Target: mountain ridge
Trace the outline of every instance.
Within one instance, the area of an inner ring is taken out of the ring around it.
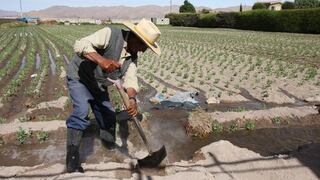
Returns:
[[[124,5],[116,6],[103,6],[81,7],[73,7],[57,5],[58,6],[52,6],[45,9],[39,10],[35,10],[24,13],[25,16],[33,16],[43,18],[82,18],[105,19],[130,19],[153,18],[151,17],[159,18],[163,17],[170,12],[170,6],[147,5],[139,6],[122,6]],[[213,9],[206,7],[201,6],[196,8],[197,11],[204,9],[209,9],[215,12],[234,12],[239,11],[239,6],[236,6],[224,8],[219,8]],[[9,16],[16,16],[20,13],[14,11],[10,11],[0,10],[0,17]],[[179,5],[172,5],[172,12],[176,13],[179,12]],[[247,10],[251,9],[251,6],[243,6],[243,10]]]

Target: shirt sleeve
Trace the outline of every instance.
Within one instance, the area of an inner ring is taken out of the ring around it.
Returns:
[[[99,30],[90,35],[80,39],[76,40],[75,44],[74,45],[74,50],[77,55],[82,56],[87,53],[96,52],[97,52],[96,49],[104,49],[108,46],[111,34],[111,30],[109,27],[105,27],[105,28]]]
[[[128,88],[132,88],[136,90],[136,92],[139,92],[140,89],[139,88],[137,74],[137,65],[134,63],[130,63],[130,64],[123,78],[124,81],[123,86],[124,87],[127,89]]]

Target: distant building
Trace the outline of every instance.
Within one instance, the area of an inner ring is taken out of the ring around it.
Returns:
[[[282,10],[282,2],[280,1],[258,1],[261,3],[265,4],[265,5],[269,11],[270,10],[278,11]]]
[[[38,24],[38,23],[40,19],[37,17],[21,17],[23,18],[18,18],[18,21],[20,21],[30,24]]]
[[[111,22],[114,24],[122,24],[123,22],[127,22],[128,21],[134,24],[138,24],[136,23],[140,22],[141,19],[111,19]],[[152,19],[146,18],[144,19],[150,20]]]
[[[79,23],[83,23],[94,24],[101,24],[101,20],[92,19],[88,18],[84,18],[86,19],[79,19]]]
[[[151,20],[154,24],[161,25],[169,25],[170,23],[170,19],[168,18],[151,18]]]
[[[63,23],[65,25],[71,25],[84,24],[88,23],[89,24],[98,24],[98,25],[102,24],[102,21],[99,19],[83,18],[42,18],[41,20],[43,21],[54,20],[60,23]]]
[[[269,2],[268,5],[269,5],[268,8],[269,10],[273,10],[278,11],[282,10],[282,3],[280,2]]]

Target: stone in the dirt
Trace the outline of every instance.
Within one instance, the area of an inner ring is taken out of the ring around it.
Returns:
[[[61,73],[59,77],[62,79],[64,79],[66,76],[67,75],[65,70],[62,66],[60,69],[61,69]]]
[[[61,97],[57,100],[47,102],[43,102],[39,104],[34,108],[30,108],[26,111],[29,113],[32,113],[32,111],[41,109],[54,108],[64,109],[64,107],[68,99],[68,97],[64,96]]]
[[[318,112],[320,115],[320,104],[316,104],[315,106],[317,110],[318,108]]]
[[[34,102],[30,99],[29,99],[25,102],[24,106],[27,108],[31,108],[35,106]]]
[[[210,116],[207,116],[207,115],[204,111],[200,110],[198,110],[191,113],[190,112],[186,126],[186,130],[188,135],[195,136],[195,137],[204,138],[208,136],[212,131],[212,121],[210,120]]]
[[[33,74],[29,77],[33,78],[37,77],[37,74]]]
[[[314,96],[306,98],[305,101],[310,102],[320,102],[320,95],[316,96]]]
[[[208,104],[219,104],[220,102],[220,100],[219,100],[214,97],[211,97],[207,99],[206,102]]]
[[[160,93],[157,93],[155,96],[149,99],[151,103],[156,104],[158,104],[165,99],[164,95]]]

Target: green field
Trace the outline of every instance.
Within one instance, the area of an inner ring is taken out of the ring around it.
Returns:
[[[138,99],[139,110],[144,116],[142,126],[153,149],[163,144],[167,147],[168,156],[167,167],[145,171],[135,167],[136,158],[147,152],[132,122],[121,121],[117,123],[117,149],[108,151],[99,141],[99,128],[94,122],[94,115],[90,112],[88,118],[92,124],[86,131],[81,146],[85,162],[84,167],[89,173],[81,174],[65,174],[66,138],[66,127],[65,122],[72,112],[72,105],[66,84],[66,71],[68,64],[74,57],[73,46],[76,40],[104,27],[96,25],[34,25],[30,26],[0,29],[0,177],[17,178],[53,178],[62,179],[76,177],[105,178],[130,178],[135,179],[141,175],[147,179],[155,175],[170,175],[172,167],[182,172],[199,171],[210,175],[210,179],[219,177],[233,179],[229,174],[246,175],[233,177],[237,179],[246,179],[253,174],[268,178],[267,170],[274,177],[296,177],[300,174],[319,172],[315,157],[318,157],[318,149],[310,150],[309,145],[320,143],[319,115],[315,105],[320,103],[320,35],[260,32],[225,29],[204,29],[160,26],[162,34],[159,43],[163,53],[158,57],[149,50],[138,56],[138,73],[141,90]],[[150,98],[156,94],[156,90],[168,96],[181,91],[198,91],[201,108],[190,110],[179,108],[155,109],[153,104],[149,103]],[[113,87],[109,89],[112,103],[116,106],[120,98]],[[288,151],[290,156],[281,154]],[[300,154],[300,146],[302,150],[305,154]],[[216,168],[222,169],[220,174]]]
[[[143,54],[138,61],[139,68],[138,73],[141,78],[161,92],[171,94],[180,89],[189,90],[200,90],[206,98],[215,97],[222,99],[231,99],[245,89],[255,98],[260,100],[281,103],[289,102],[285,98],[279,101],[277,97],[282,95],[278,90],[283,89],[297,98],[303,99],[307,96],[319,95],[320,81],[319,77],[320,57],[320,35],[314,35],[245,31],[226,29],[209,29],[166,27],[160,27],[162,34],[159,43],[162,49],[162,56],[155,56],[150,50]],[[35,104],[46,101],[51,101],[64,96],[68,96],[64,78],[67,65],[74,55],[73,50],[73,45],[76,39],[83,37],[103,27],[90,25],[74,26],[50,25],[33,26],[14,28],[0,30],[0,86],[1,102],[3,107],[10,107],[15,106],[24,108],[25,103],[31,101]],[[8,119],[15,117],[7,110],[1,110],[1,117]]]

